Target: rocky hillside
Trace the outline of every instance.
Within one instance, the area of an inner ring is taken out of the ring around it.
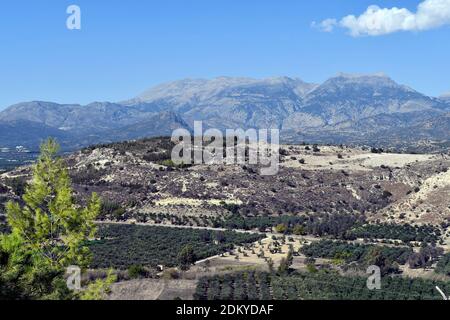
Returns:
[[[450,156],[444,155],[377,153],[359,148],[326,146],[290,145],[282,146],[280,172],[274,176],[263,176],[258,173],[259,167],[247,165],[221,166],[198,165],[184,168],[174,166],[170,159],[170,152],[173,146],[167,138],[158,138],[126,143],[117,143],[89,148],[72,154],[66,158],[79,200],[83,200],[92,192],[98,192],[107,204],[103,212],[103,219],[174,223],[213,226],[217,220],[244,217],[251,222],[251,217],[306,216],[316,217],[325,215],[340,216],[344,214],[361,216],[367,219],[389,222],[431,223],[438,225],[450,219],[450,200],[448,196],[450,191]],[[28,179],[30,172],[28,166],[0,175],[0,189],[11,196],[13,190],[20,190],[18,181]],[[341,220],[338,225],[346,225]]]

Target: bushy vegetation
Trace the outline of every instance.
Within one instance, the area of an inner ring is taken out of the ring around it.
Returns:
[[[164,151],[166,152],[159,153],[147,152],[143,157],[144,160],[149,162],[153,162],[157,163],[170,160],[171,159],[171,155],[169,151]]]
[[[119,269],[127,269],[133,265],[155,267],[159,265],[170,267],[180,265],[180,253],[189,245],[193,248],[195,257],[201,259],[231,250],[234,246],[257,241],[261,239],[262,235],[247,234],[228,231],[224,232],[179,228],[172,228],[152,226],[106,224],[100,226],[97,234],[100,240],[92,241],[89,246],[93,254],[92,268],[106,268],[111,267]]]
[[[118,203],[113,201],[103,200],[101,206],[100,214],[99,215],[99,219],[102,219],[121,220],[122,216],[125,214],[126,210]]]
[[[0,234],[7,233],[11,232],[10,231],[10,228],[7,223],[6,218],[5,216],[0,216]]]
[[[139,154],[146,158],[144,160],[155,162],[170,159],[170,155],[172,148],[173,150],[174,144],[169,137],[159,137],[157,138],[147,138],[134,141],[118,142],[107,144],[103,144],[91,146],[81,151],[85,153],[89,153],[96,149],[106,148],[111,149],[115,152],[119,154],[124,155],[128,152],[128,153]]]
[[[219,227],[233,229],[249,230],[253,229],[257,229],[261,231],[274,227],[280,224],[283,224],[287,226],[286,233],[291,233],[293,229],[296,225],[303,225],[307,222],[308,218],[304,216],[281,216],[277,217],[273,216],[261,217],[246,217],[239,215],[233,215],[223,220],[219,218],[213,221],[214,227]],[[229,205],[225,208],[229,209],[236,210],[236,207],[232,207]]]
[[[78,184],[93,185],[100,180],[103,175],[105,174],[106,170],[104,169],[98,169],[91,165],[86,166],[88,167],[75,171],[71,171],[71,179],[73,183]]]
[[[0,184],[0,194],[3,194],[8,192],[8,188],[4,185],[1,183]],[[1,203],[1,199],[0,197],[0,201]]]
[[[368,224],[356,228],[351,231],[351,235],[358,238],[377,239],[393,239],[400,240],[404,242],[418,241],[419,242],[434,243],[438,242],[441,236],[441,231],[437,227],[429,225],[418,226],[414,226],[407,224]]]
[[[251,229],[258,229],[262,231],[268,228],[273,228],[278,232],[286,234],[309,234],[317,236],[329,236],[340,239],[353,239],[354,235],[348,231],[359,226],[364,224],[364,217],[352,214],[322,214],[318,213],[310,216],[277,216],[255,217],[246,217],[239,215],[233,215],[224,220],[218,219],[214,221],[214,226],[227,228],[248,230]]]
[[[439,260],[439,258],[443,255],[444,251],[442,248],[433,245],[429,245],[424,242],[418,252],[411,255],[408,260],[408,263],[411,268],[423,268],[430,267]]]
[[[7,179],[5,180],[5,184],[11,188],[14,194],[20,197],[22,197],[25,193],[27,185],[27,182],[25,178],[23,177],[17,177],[15,178]]]
[[[384,274],[398,272],[398,266],[395,264],[405,264],[413,254],[413,250],[408,247],[392,247],[369,245],[346,243],[346,242],[327,240],[322,240],[300,248],[301,252],[308,257],[333,259],[335,263],[345,263],[356,262],[362,266],[375,265],[379,266]]]
[[[270,284],[271,278],[268,273],[254,272],[246,272],[244,273],[240,273],[220,275],[209,278],[204,277],[199,280],[194,297],[197,300],[272,300],[272,295],[270,291]]]
[[[142,278],[143,278],[147,277],[149,273],[144,267],[137,265],[131,265],[128,269],[128,276],[133,279]]]
[[[413,252],[412,248],[408,247],[392,247],[371,245],[347,243],[342,241],[322,240],[302,247],[301,251],[308,257],[323,258],[327,258],[331,259],[336,258],[340,258],[344,259],[348,262],[355,261],[363,261],[366,256],[371,252],[373,248],[378,248],[384,254],[393,261],[395,261],[401,264],[405,264],[410,256]]]
[[[450,276],[450,253],[445,255],[439,260],[439,261],[436,267],[435,271],[438,273],[444,274],[448,276]]]
[[[323,270],[315,273],[296,273],[289,275],[272,275],[265,273],[248,272],[223,275],[200,279],[195,295],[195,299],[200,300],[326,300],[443,300],[435,288],[437,284],[445,292],[450,292],[450,283],[419,279],[413,279],[387,276],[382,278],[381,282],[382,286],[381,290],[368,290],[366,277],[352,277],[342,276],[336,273]]]

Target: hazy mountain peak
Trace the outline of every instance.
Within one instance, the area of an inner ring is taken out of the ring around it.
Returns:
[[[326,91],[327,90],[347,90],[347,88],[352,88],[356,90],[357,88],[362,89],[366,88],[372,91],[377,92],[381,90],[396,90],[401,91],[405,93],[412,93],[419,94],[418,92],[408,86],[399,84],[391,78],[383,73],[365,74],[353,74],[341,73],[336,76],[331,78],[326,81],[320,86],[318,88],[324,87]]]
[[[157,101],[163,99],[182,104],[205,100],[214,96],[225,90],[229,90],[234,88],[258,85],[264,86],[277,85],[286,85],[292,88],[301,95],[309,91],[317,85],[309,84],[297,78],[281,77],[272,77],[264,79],[258,79],[242,77],[228,77],[223,76],[211,79],[186,79],[165,83],[151,88],[145,91],[134,99],[123,103],[129,105],[140,103],[145,103]]]
[[[305,83],[302,79],[298,78],[293,78],[285,76],[277,76],[273,77],[269,77],[261,80],[261,82],[272,83],[291,83],[296,82]]]
[[[204,79],[191,79],[189,78],[161,84],[153,87],[145,91],[132,100],[123,103],[127,105],[137,103],[156,101],[162,99],[174,99],[180,102],[187,102],[193,99],[200,98],[204,98],[219,91],[231,86],[246,84],[254,80],[252,79],[244,78],[219,77],[210,80]]]
[[[372,78],[384,78],[391,79],[386,74],[382,72],[376,73],[349,73],[341,72],[336,75],[336,77],[349,78],[349,79]]]
[[[368,74],[357,74],[339,73],[339,74],[325,81],[325,83],[330,82],[335,82],[358,83],[365,83],[371,85],[393,85],[400,86],[396,82],[389,77],[382,73]]]
[[[450,91],[449,91],[445,93],[444,93],[439,96],[439,98],[444,99],[450,99]]]

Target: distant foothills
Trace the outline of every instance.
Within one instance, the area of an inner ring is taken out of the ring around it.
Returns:
[[[430,97],[398,83],[383,74],[364,75],[340,74],[320,84],[307,83],[297,78],[282,77],[262,79],[221,77],[210,80],[188,79],[159,85],[130,100],[116,103],[104,102],[95,102],[85,106],[61,104],[38,101],[20,103],[9,107],[0,113],[0,148],[14,148],[19,145],[34,151],[41,141],[49,136],[56,137],[67,151],[89,145],[156,136],[170,136],[175,128],[186,128],[191,130],[195,120],[203,120],[204,126],[222,129],[280,128],[282,141],[293,143],[303,142],[335,144],[366,145],[439,152],[450,148],[450,96]]]

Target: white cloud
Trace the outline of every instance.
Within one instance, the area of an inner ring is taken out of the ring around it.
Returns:
[[[349,15],[343,18],[339,22],[335,19],[327,19],[319,23],[313,23],[313,26],[317,27],[323,31],[330,32],[337,26],[348,29],[351,35],[355,37],[360,36],[378,36],[403,31],[422,31],[440,27],[446,25],[450,25],[450,0],[426,0],[419,4],[415,13],[405,8],[381,8],[375,5],[369,6],[365,12],[359,16]]]
[[[337,24],[337,20],[335,19],[327,19],[319,23],[313,22],[312,25],[313,27],[325,32],[331,32]]]

